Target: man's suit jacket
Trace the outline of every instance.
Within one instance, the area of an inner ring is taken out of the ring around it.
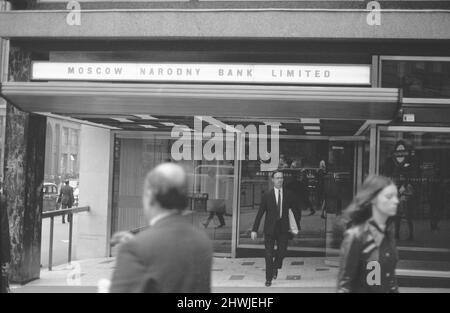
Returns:
[[[201,293],[210,292],[210,281],[212,258],[212,243],[204,232],[196,228],[184,217],[177,214],[162,219],[120,247],[116,262],[116,266],[111,283],[110,292],[151,292],[174,293]]]
[[[257,214],[253,227],[253,231],[257,232],[259,228],[259,225],[263,215],[266,214],[265,218],[264,227],[264,234],[273,235],[275,231],[275,226],[278,219],[280,219],[280,214],[277,205],[276,201],[275,192],[273,188],[263,194],[261,201],[260,207]],[[301,216],[297,207],[296,201],[291,192],[284,188],[283,187],[282,204],[281,231],[283,233],[289,233],[290,228],[289,225],[289,209],[292,209],[298,223],[300,222]]]
[[[67,185],[63,185],[61,188],[59,196],[59,200],[61,203],[62,204],[67,206],[70,207],[73,205],[74,200],[73,189],[71,186]]]

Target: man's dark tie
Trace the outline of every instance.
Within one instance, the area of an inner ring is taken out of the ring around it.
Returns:
[[[278,210],[280,217],[279,215],[280,219],[282,217],[281,206],[281,191],[282,190],[278,189],[278,200],[277,204]]]

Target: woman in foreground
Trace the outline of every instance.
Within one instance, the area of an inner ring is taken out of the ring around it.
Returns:
[[[398,259],[398,255],[395,240],[395,234],[393,218],[396,214],[399,202],[397,187],[391,179],[381,176],[368,176],[361,188],[344,214],[349,228],[345,232],[341,248],[341,260],[338,281],[337,291],[341,293],[387,293],[398,292],[398,288],[395,270]]]

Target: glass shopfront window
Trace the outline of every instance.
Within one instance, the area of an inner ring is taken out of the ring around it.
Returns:
[[[384,88],[399,88],[403,90],[403,97],[408,98],[450,98],[450,60],[446,62],[438,61],[409,61],[387,60],[382,60],[381,85]]]
[[[263,226],[264,216],[259,229],[260,236],[257,241],[251,240],[250,235],[260,204],[262,195],[273,187],[271,177],[272,167],[266,162],[260,159],[261,155],[251,157],[253,137],[243,141],[244,157],[236,160],[230,160],[229,156],[242,150],[234,141],[237,137],[224,138],[223,151],[223,158],[211,160],[186,160],[178,161],[172,157],[176,139],[168,135],[145,132],[136,132],[125,134],[117,132],[115,140],[113,191],[113,214],[112,232],[137,229],[146,226],[147,222],[143,214],[141,200],[142,186],[146,173],[162,162],[176,162],[183,165],[188,173],[190,203],[186,214],[195,226],[205,231],[213,241],[215,253],[232,254],[235,245],[243,249],[264,248]],[[325,255],[328,244],[327,239],[333,224],[352,199],[355,186],[355,162],[361,162],[355,158],[357,148],[362,143],[349,141],[331,141],[327,139],[297,139],[281,136],[278,153],[269,152],[272,158],[276,154],[276,166],[284,172],[284,188],[291,191],[302,214],[300,233],[289,242],[289,250],[300,251],[316,256]],[[193,140],[185,149],[191,150],[198,142]],[[269,137],[266,145],[272,149],[273,138]],[[202,144],[205,148],[210,141],[204,136]],[[235,148],[233,154],[227,149],[231,147]],[[238,255],[243,256],[239,250]]]
[[[450,249],[450,133],[441,133],[410,131],[400,132],[380,131],[380,173],[393,178],[398,185],[400,197],[400,203],[396,220],[397,230],[396,234],[399,246],[438,249]]]
[[[171,150],[175,140],[166,136],[150,134],[136,134],[135,138],[128,136],[124,138],[118,137],[115,141],[116,152],[115,157],[113,208],[113,233],[122,230],[134,230],[145,226],[149,223],[144,216],[141,199],[143,190],[143,184],[146,174],[157,165],[164,162],[175,162],[183,166],[188,174],[189,194],[190,201],[186,213],[193,225],[205,231],[213,242],[215,253],[231,254],[234,183],[235,161],[174,160]],[[191,146],[185,146],[187,150]]]

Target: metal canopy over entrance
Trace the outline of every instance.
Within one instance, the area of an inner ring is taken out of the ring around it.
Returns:
[[[365,120],[392,120],[398,108],[399,96],[399,89],[344,87],[264,86],[260,85],[152,84],[92,83],[23,82],[6,82],[1,85],[1,95],[25,112],[48,112],[58,114],[147,114],[189,116],[197,115],[226,116],[250,116],[262,118],[275,118],[312,117],[326,119]]]

